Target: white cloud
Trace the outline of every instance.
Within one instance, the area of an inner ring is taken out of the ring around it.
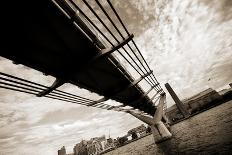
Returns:
[[[222,18],[221,12],[216,11],[213,5],[206,5],[197,1],[157,1],[156,4],[159,9],[156,8],[156,19],[151,22],[153,26],[144,31],[137,39],[137,41],[145,56],[157,76],[158,80],[163,84],[168,81],[181,98],[188,97],[209,87],[216,89],[221,86],[228,84],[231,80],[231,70],[224,71],[226,68],[230,68],[232,67],[231,63],[228,63],[232,55],[232,47],[231,42],[232,30],[231,28],[232,20],[222,21],[218,19]],[[173,104],[169,97],[168,99],[169,105]],[[221,66],[216,68],[211,67],[217,65]],[[221,5],[217,0],[218,6]],[[211,78],[210,82],[206,81]],[[215,1],[209,3],[215,3]]]

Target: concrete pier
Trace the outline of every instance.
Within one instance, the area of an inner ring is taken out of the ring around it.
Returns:
[[[163,117],[165,121],[166,119],[166,124],[167,122],[167,117],[165,115],[163,110],[166,98],[166,95],[164,94],[163,93],[160,97],[159,103],[156,108],[156,111],[153,117],[147,116],[140,113],[136,113],[136,112],[132,110],[128,110],[127,112],[131,114],[133,116],[137,118],[147,124],[151,127],[152,133],[154,137],[154,141],[157,143],[164,141],[171,138],[172,136],[172,135],[165,125],[164,122],[161,121]]]

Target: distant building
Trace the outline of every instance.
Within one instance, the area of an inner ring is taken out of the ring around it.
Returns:
[[[126,144],[128,141],[128,137],[127,139],[128,135],[124,135],[126,136],[118,137],[117,139],[118,145],[116,146],[121,146]]]
[[[192,114],[207,108],[213,105],[214,104],[213,101],[214,101],[221,98],[220,94],[211,88],[209,88],[189,98],[182,100],[182,101],[186,106],[186,107],[191,114]],[[167,114],[171,122],[174,122],[184,117],[182,115],[179,111],[176,106],[177,105],[174,105],[167,109]]]
[[[105,148],[107,141],[105,137],[105,135],[104,135],[100,137],[91,138],[91,140],[95,140],[95,144],[96,142],[99,143],[99,146],[97,144],[96,147],[101,147],[100,148],[102,152]]]
[[[229,88],[227,88],[223,89],[218,92],[221,96],[226,96],[227,94],[231,94],[232,90],[232,86],[231,88],[232,84],[232,83],[231,83]]]
[[[119,146],[119,140],[118,142],[119,137],[116,139],[114,139],[114,145],[115,147]]]
[[[188,108],[192,114],[193,113],[199,111],[203,109],[211,106],[212,105],[212,101],[213,101],[220,98],[221,97],[218,92],[217,92],[211,88],[209,88],[189,98],[182,101],[182,102],[188,106]]]
[[[137,136],[138,137],[142,137],[146,135],[146,128],[144,124],[141,125],[128,131],[128,135],[131,135],[136,134]]]
[[[74,155],[97,155],[101,153],[110,149],[114,148],[114,140],[110,138],[108,139],[105,138],[105,136],[100,136],[102,137],[98,137],[92,138],[88,141],[83,140],[74,147]]]
[[[74,149],[74,155],[88,155],[87,146],[87,141],[83,140],[81,142],[75,145],[73,151]]]
[[[115,140],[109,137],[107,140],[107,143],[106,143],[104,151],[107,150],[114,148],[115,148],[114,141]]]
[[[88,155],[96,155],[100,154],[103,150],[103,146],[102,146],[101,142],[96,139],[91,139],[91,140],[87,142],[87,147]]]
[[[66,150],[64,145],[59,151],[58,149],[58,155],[66,155]]]

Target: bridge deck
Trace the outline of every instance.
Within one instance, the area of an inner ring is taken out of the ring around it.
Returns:
[[[118,62],[113,56],[101,58],[89,64],[87,63],[99,53],[99,50],[83,32],[74,25],[58,8],[49,0],[42,0],[40,1],[27,1],[27,4],[21,4],[20,11],[16,13],[20,18],[20,23],[16,23],[14,32],[18,35],[14,35],[11,39],[7,41],[13,45],[17,45],[17,51],[12,48],[16,47],[8,47],[8,50],[1,50],[1,56],[37,70],[60,79],[64,79],[65,81],[99,94],[105,96],[129,106],[136,108],[153,115],[155,111],[155,109],[150,102],[150,100],[147,96],[143,97],[137,104],[136,101],[145,93],[138,85],[125,89],[119,93],[116,93],[124,87],[132,83],[135,79],[132,78],[124,68],[118,68]]]

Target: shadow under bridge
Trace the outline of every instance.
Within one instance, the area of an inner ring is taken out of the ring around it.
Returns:
[[[129,106],[154,116],[155,110],[153,100],[158,96],[164,93],[153,73],[141,53],[133,39],[134,35],[129,33],[122,20],[113,5],[109,0],[104,5],[97,0],[89,3],[85,0],[74,2],[71,0],[41,0],[39,1],[21,1],[17,8],[21,8],[16,11],[20,21],[14,23],[14,28],[6,39],[13,46],[1,51],[0,55],[16,63],[24,65],[56,78],[52,86],[48,87],[29,81],[3,73],[1,73],[1,87],[18,91],[31,92],[31,90],[23,90],[27,88],[33,89],[37,86],[42,89],[33,92],[36,96],[58,99],[69,102],[74,102],[75,98],[79,98],[86,105],[111,110],[117,109],[118,107],[104,104],[107,99],[111,99],[124,104],[119,107]],[[97,101],[90,100],[83,97],[79,97],[69,93],[59,91],[58,87],[65,83],[69,83],[96,93],[105,97]],[[146,92],[138,85],[143,80],[147,82],[150,88]],[[140,78],[134,79],[132,75],[125,66],[130,66],[134,72],[140,75]],[[157,91],[151,98],[147,95],[153,90]],[[14,82],[21,82],[25,85],[20,88]],[[3,82],[11,79],[14,83],[10,85]],[[25,86],[26,82],[29,85],[33,85],[33,87]],[[119,60],[116,55],[120,56],[123,60]],[[71,99],[67,96],[74,96]],[[17,47],[17,51],[12,48]]]

